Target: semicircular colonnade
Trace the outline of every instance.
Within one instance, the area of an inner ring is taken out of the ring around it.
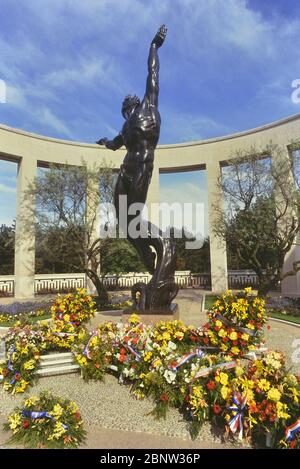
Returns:
[[[47,137],[0,125],[0,159],[18,162],[15,249],[15,298],[30,298],[34,296],[35,252],[35,243],[34,236],[28,237],[25,232],[25,227],[21,220],[33,216],[33,212],[23,204],[24,194],[29,184],[34,180],[39,166],[46,166],[52,163],[57,164],[81,165],[83,161],[92,166],[104,160],[111,165],[113,169],[119,169],[124,157],[124,149],[118,150],[114,153],[95,144],[76,142]],[[249,130],[225,136],[206,140],[166,145],[159,145],[156,150],[155,163],[147,200],[147,204],[159,203],[159,174],[205,169],[207,178],[208,215],[209,225],[214,223],[214,208],[221,200],[217,191],[217,181],[224,163],[233,158],[242,150],[246,152],[254,148],[258,153],[263,152],[269,144],[278,145],[283,150],[282,155],[290,158],[290,143],[300,140],[300,113],[275,122]],[[212,291],[219,292],[225,290],[227,286],[227,266],[226,245],[210,232],[211,277]],[[285,279],[282,286],[282,293],[300,295],[300,274]],[[284,268],[288,269],[296,259],[297,246],[287,255]]]

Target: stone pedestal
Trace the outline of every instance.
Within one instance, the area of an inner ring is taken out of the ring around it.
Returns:
[[[136,313],[140,318],[142,323],[147,324],[155,324],[161,321],[170,321],[179,320],[179,308],[176,303],[172,303],[170,308],[165,308],[150,310],[143,310],[139,311],[131,309],[123,310],[122,321],[124,323],[128,322],[131,315]]]

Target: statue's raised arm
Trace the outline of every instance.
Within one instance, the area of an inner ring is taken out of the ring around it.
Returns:
[[[161,47],[164,42],[167,32],[167,28],[163,24],[156,34],[151,43],[148,60],[148,74],[146,88],[145,98],[148,99],[149,103],[157,107],[158,102],[159,84],[159,60],[157,50]]]

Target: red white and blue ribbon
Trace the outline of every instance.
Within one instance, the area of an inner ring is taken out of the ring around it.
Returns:
[[[97,331],[93,331],[93,332],[83,351],[83,355],[84,355],[89,359],[91,359],[90,351],[89,350],[89,346],[92,339],[97,335]]]
[[[16,349],[14,346],[11,346],[9,350],[9,359],[7,367],[9,371],[13,371],[14,369],[12,365],[12,356]]]
[[[195,375],[193,379],[193,381],[199,378],[199,377],[203,377],[208,375],[212,372],[213,372],[217,369],[229,369],[234,368],[237,366],[237,362],[236,361],[232,361],[230,362],[224,362],[217,365],[200,369]]]
[[[183,365],[195,357],[201,358],[206,355],[205,354],[201,349],[196,349],[196,350],[184,355],[176,361],[169,365],[172,370],[177,372],[179,367]]]
[[[47,412],[41,412],[29,411],[23,410],[22,413],[23,416],[34,420],[35,419],[41,419],[46,418],[51,419],[56,421],[56,419],[51,415]],[[61,424],[64,429],[67,429],[68,427],[68,426],[62,423]]]
[[[287,427],[286,426],[285,435],[286,440],[291,441],[296,435],[296,433],[300,432],[300,418],[298,418],[298,420],[293,424]]]
[[[135,360],[138,361],[142,360],[141,359],[141,356],[133,347],[128,344],[122,344],[129,352],[135,356]]]
[[[233,401],[235,405],[229,406],[228,409],[229,410],[233,412],[236,412],[236,414],[229,422],[229,427],[233,434],[234,433],[239,430],[239,439],[242,440],[243,436],[243,413],[244,415],[247,399],[247,395],[243,398],[240,393],[235,393],[233,397]]]

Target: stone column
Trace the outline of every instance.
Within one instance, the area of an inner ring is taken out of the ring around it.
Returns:
[[[212,291],[219,293],[224,291],[228,288],[226,243],[215,235],[211,230],[215,220],[215,206],[222,204],[223,209],[223,200],[220,196],[219,190],[217,186],[217,182],[218,178],[221,173],[219,161],[209,161],[206,165],[208,196],[208,216],[210,228],[210,249],[211,273]]]
[[[34,228],[35,218],[34,213],[35,201],[25,197],[25,192],[36,176],[37,166],[37,160],[28,157],[22,159],[18,165],[17,188],[16,222],[15,243],[15,297],[19,299],[26,298],[34,298],[34,292],[35,258],[35,235]]]
[[[88,233],[90,237],[89,244],[91,246],[93,242],[99,238],[100,232],[100,225],[99,208],[100,198],[99,189],[100,181],[93,177],[91,177],[88,182],[86,197],[86,219],[88,227]],[[89,294],[98,294],[94,284],[87,275],[86,282],[86,286]],[[92,172],[96,169],[94,165],[93,167],[89,168]],[[100,267],[99,265],[97,272],[100,277]],[[100,261],[100,253],[96,256]]]
[[[286,145],[282,145],[279,149],[279,152],[275,151],[272,156],[273,164],[277,165],[277,159],[279,159],[278,164],[286,159],[287,168],[290,168],[284,175],[284,183],[286,190],[289,184],[292,190],[295,188],[294,176],[292,171],[289,165],[292,155]],[[297,274],[287,277],[282,281],[281,288],[282,294],[288,296],[296,296],[300,297],[300,270]],[[283,268],[283,273],[293,270],[293,263],[300,260],[300,246],[296,245],[297,241],[299,245],[300,238],[298,234],[295,239],[295,243],[285,257]],[[285,229],[287,223],[292,215],[292,208],[287,210],[286,217],[281,219],[283,229]],[[276,196],[276,206],[280,208],[281,198],[282,197],[279,190]]]

